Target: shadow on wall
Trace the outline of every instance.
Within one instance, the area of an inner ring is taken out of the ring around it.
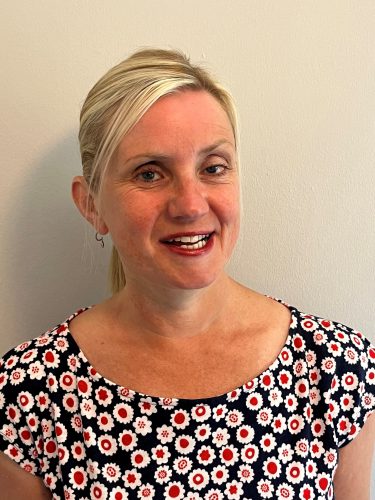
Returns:
[[[22,179],[4,218],[5,223],[4,232],[7,236],[3,242],[8,260],[3,281],[7,288],[4,294],[7,314],[12,320],[12,339],[1,339],[6,345],[0,345],[2,352],[22,340],[36,336],[64,319],[78,308],[98,302],[108,295],[107,286],[107,268],[111,245],[110,240],[106,237],[106,248],[102,249],[94,237],[94,231],[78,212],[72,201],[70,192],[71,180],[73,176],[81,173],[81,168],[78,143],[74,135],[69,135],[47,152],[41,160],[27,170],[28,176]]]

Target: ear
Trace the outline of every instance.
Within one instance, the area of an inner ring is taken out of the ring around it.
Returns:
[[[74,176],[72,183],[72,196],[75,204],[82,215],[96,230],[98,232],[103,235],[108,233],[108,228],[99,213],[96,207],[96,201],[90,191],[86,181],[83,176]]]

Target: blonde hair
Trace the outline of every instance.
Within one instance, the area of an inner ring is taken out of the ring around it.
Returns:
[[[203,90],[211,94],[220,104],[228,116],[237,143],[237,121],[235,107],[230,93],[225,89],[203,68],[192,64],[187,56],[179,51],[147,48],[138,51],[108,71],[91,89],[82,107],[80,118],[79,138],[84,177],[92,193],[99,194],[102,180],[115,153],[122,139],[157,100],[166,95],[186,89]],[[112,292],[116,293],[124,287],[126,282],[122,265],[117,249],[113,247],[109,273]]]

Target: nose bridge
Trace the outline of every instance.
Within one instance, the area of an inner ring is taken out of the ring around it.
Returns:
[[[207,195],[205,187],[199,178],[199,177],[191,174],[182,175],[174,179],[173,188],[168,205],[169,213],[172,217],[183,218],[194,218],[199,217],[207,213],[208,209]]]

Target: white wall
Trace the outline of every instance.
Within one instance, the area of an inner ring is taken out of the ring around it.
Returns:
[[[1,65],[1,133],[2,173],[0,183],[0,253],[1,353],[23,339],[37,335],[79,307],[97,302],[106,295],[105,282],[108,248],[102,251],[88,230],[89,247],[85,249],[85,227],[70,200],[70,178],[81,171],[76,137],[80,105],[90,87],[108,68],[142,45],[179,47],[189,53],[194,61],[204,61],[234,93],[240,111],[244,207],[242,242],[230,268],[237,279],[260,291],[281,297],[305,311],[327,316],[363,330],[370,338],[375,339],[374,315],[375,279],[375,166],[375,2],[371,0],[190,0],[186,2],[171,0],[100,1],[3,0],[0,29]]]

